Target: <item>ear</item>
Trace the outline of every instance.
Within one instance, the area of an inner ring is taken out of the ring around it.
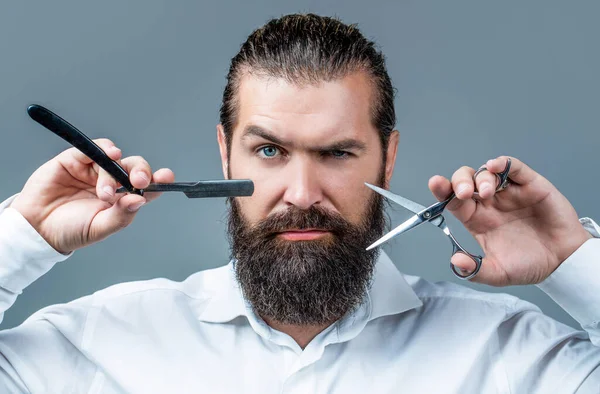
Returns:
[[[227,145],[223,125],[218,123],[217,128],[217,136],[219,147],[222,164],[222,168],[223,174],[225,179],[229,179],[228,176],[228,172],[229,160],[227,152]]]
[[[387,148],[386,155],[385,181],[384,188],[388,189],[390,184],[393,173],[394,168],[397,154],[397,149],[399,142],[399,130],[394,130],[390,135]]]

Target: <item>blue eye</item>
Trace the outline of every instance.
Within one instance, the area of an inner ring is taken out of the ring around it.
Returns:
[[[260,149],[260,153],[261,151],[264,156],[265,157],[270,158],[275,157],[278,151],[278,150],[276,147],[272,146],[265,146],[261,148]]]
[[[340,150],[333,150],[327,153],[333,157],[333,158],[338,159],[344,159],[349,157],[350,155],[350,153],[346,151]]]

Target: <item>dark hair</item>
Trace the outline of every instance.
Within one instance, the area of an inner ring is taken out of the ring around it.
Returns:
[[[292,83],[300,84],[336,80],[356,71],[368,72],[376,92],[371,110],[373,124],[380,133],[380,138],[384,152],[388,144],[390,133],[394,128],[396,119],[394,107],[394,89],[386,69],[384,56],[376,47],[375,43],[366,39],[355,25],[347,25],[335,18],[319,16],[314,14],[294,14],[271,20],[253,32],[242,45],[238,54],[232,59],[220,111],[220,121],[224,129],[228,152],[231,146],[231,136],[237,121],[237,93],[241,77],[247,73],[283,78]]]

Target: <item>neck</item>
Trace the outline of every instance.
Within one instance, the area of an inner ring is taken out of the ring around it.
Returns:
[[[272,328],[291,336],[300,347],[304,350],[307,345],[321,332],[331,325],[333,322],[321,325],[302,325],[284,324],[271,319],[262,319]]]

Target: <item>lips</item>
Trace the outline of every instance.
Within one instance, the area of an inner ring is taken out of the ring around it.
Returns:
[[[330,232],[326,230],[322,229],[293,229],[291,230],[284,231],[277,234],[282,238],[291,241],[297,241],[314,240],[328,235]]]

